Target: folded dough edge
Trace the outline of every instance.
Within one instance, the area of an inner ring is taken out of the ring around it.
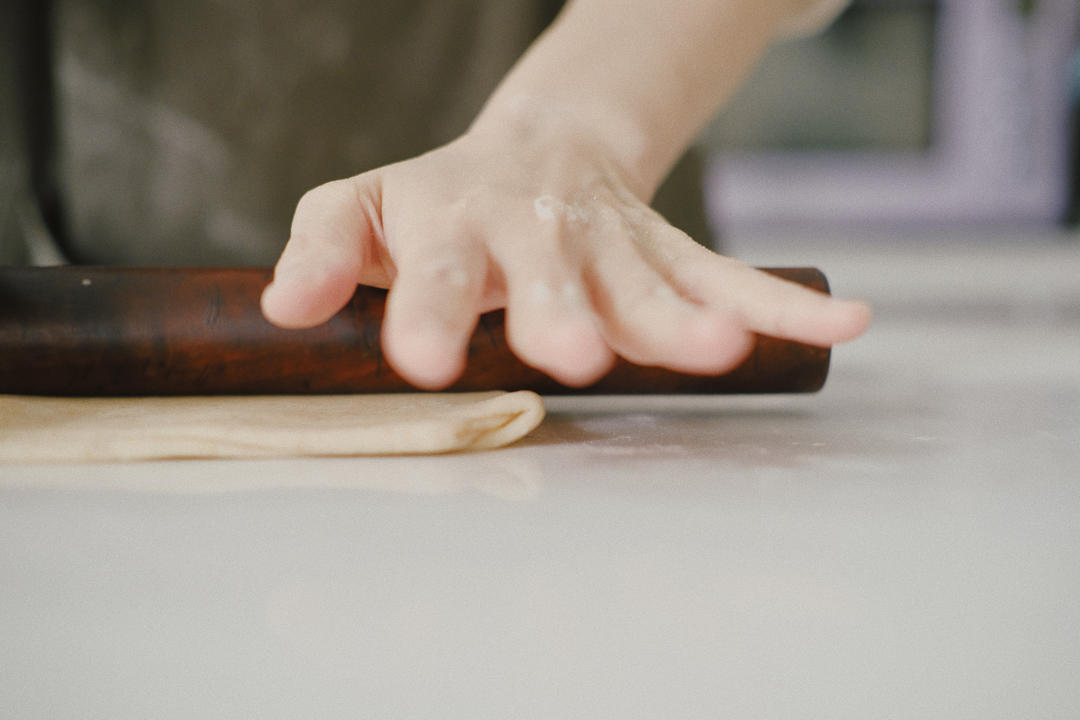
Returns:
[[[502,447],[525,436],[539,425],[545,414],[542,398],[529,391],[503,392],[429,393],[371,395],[137,398],[64,398],[0,396],[0,462],[93,462],[199,458],[248,458],[435,454]]]

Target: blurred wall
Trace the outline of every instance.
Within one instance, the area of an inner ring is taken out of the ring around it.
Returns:
[[[1069,67],[1076,48],[1080,3],[1070,0],[857,0],[825,34],[775,48],[702,138],[713,159],[708,192],[711,221],[719,228],[787,225],[873,223],[888,225],[920,223],[1055,224],[1067,219],[1076,169],[1071,153]]]

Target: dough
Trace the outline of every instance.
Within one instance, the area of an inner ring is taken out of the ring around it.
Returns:
[[[387,394],[378,395],[136,398],[61,398],[0,396],[0,462],[66,462],[241,457],[338,456],[398,454],[427,454],[496,448],[516,441],[533,430],[545,416],[542,400],[534,392],[512,392]]]

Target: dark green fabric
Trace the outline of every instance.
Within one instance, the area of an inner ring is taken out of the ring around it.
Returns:
[[[20,195],[27,186],[26,160],[23,140],[24,132],[17,113],[19,89],[18,76],[18,31],[23,22],[24,4],[20,2],[0,3],[0,264],[22,264],[26,258],[25,250],[18,238],[19,232],[18,206],[20,202]]]
[[[41,215],[41,207],[56,208],[55,165],[51,154],[53,133],[51,103],[53,88],[49,68],[48,7],[40,5],[40,0],[7,0],[0,4],[0,264],[25,264],[30,258],[26,236],[31,232],[48,236]]]
[[[90,263],[228,265],[271,264],[286,240],[292,212],[301,193],[315,185],[419,154],[462,133],[505,72],[556,13],[559,4],[550,0],[402,0],[378,2],[342,0],[57,0],[53,10],[59,185],[66,251],[73,261]],[[705,238],[698,162],[683,167],[676,189],[662,192],[661,212],[696,236]]]

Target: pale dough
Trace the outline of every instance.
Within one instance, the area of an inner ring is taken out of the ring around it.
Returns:
[[[518,440],[539,425],[544,415],[542,399],[532,392],[512,392],[385,394],[377,395],[134,398],[61,398],[0,396],[0,462],[64,462],[148,460],[174,458],[337,456],[404,454],[428,454],[496,448]]]

